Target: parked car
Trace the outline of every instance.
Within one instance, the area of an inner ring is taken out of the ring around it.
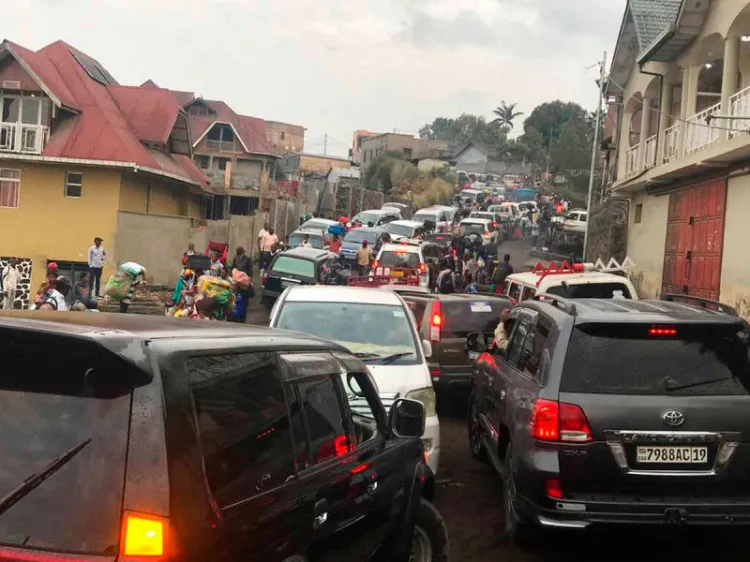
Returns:
[[[327,250],[322,250],[311,248],[296,248],[288,251],[278,253],[274,258],[269,269],[264,272],[262,279],[262,300],[265,306],[269,309],[278,296],[289,286],[296,285],[339,284],[343,282],[340,259],[338,255]]]
[[[438,471],[440,448],[439,423],[435,408],[435,396],[426,361],[432,352],[430,342],[420,340],[405,303],[396,293],[372,288],[348,287],[292,287],[283,294],[272,310],[269,326],[297,331],[338,342],[366,364],[377,384],[383,404],[387,410],[398,396],[422,401],[427,415],[423,438],[426,460],[434,474]]]
[[[300,225],[299,229],[308,231],[311,230],[315,230],[327,233],[329,228],[338,224],[337,222],[332,220],[321,218],[311,218]]]
[[[474,361],[466,347],[467,338],[472,334],[492,335],[501,319],[502,312],[512,307],[514,303],[506,297],[497,295],[477,294],[424,294],[403,290],[399,293],[413,311],[421,338],[431,342],[432,353],[428,361],[432,381],[439,398],[444,398],[448,405],[465,404],[470,386]]]
[[[363,240],[367,240],[370,247],[374,247],[378,239],[384,231],[381,227],[360,227],[347,232],[342,241],[342,245],[340,253],[342,264],[350,266],[356,265],[356,252],[361,246]]]
[[[422,222],[410,220],[397,220],[389,223],[385,226],[385,231],[389,233],[391,240],[396,241],[402,238],[412,239],[421,236],[424,231],[424,226]]]
[[[196,322],[160,317],[5,310],[0,315],[0,339],[5,368],[0,376],[0,467],[0,559],[11,561],[84,560],[188,560],[280,562],[334,560],[372,560],[375,548],[384,559],[417,560],[426,547],[447,558],[447,539],[439,513],[428,501],[434,489],[433,475],[424,462],[421,435],[426,420],[423,403],[399,397],[385,410],[366,366],[340,345],[298,333],[215,322]]]
[[[425,241],[436,244],[440,248],[440,252],[442,256],[448,255],[451,251],[453,242],[456,236],[452,233],[430,233],[423,237]]]
[[[483,218],[466,218],[466,219],[461,220],[459,227],[463,229],[465,236],[471,236],[473,235],[481,237],[483,245],[491,246],[495,246],[501,241],[499,237],[499,232],[493,225],[493,221]]]
[[[585,233],[587,220],[587,210],[573,210],[568,212],[563,221],[563,231],[574,233]]]
[[[469,431],[470,450],[475,457],[488,460],[503,479],[505,534],[518,540],[531,540],[538,528],[582,529],[598,524],[690,524],[730,525],[750,519],[749,482],[747,476],[750,466],[745,435],[750,434],[750,372],[747,323],[726,305],[691,297],[667,295],[663,301],[612,300],[608,299],[573,300],[544,296],[523,302],[510,312],[508,345],[505,351],[490,347],[477,360],[470,398]]]
[[[392,208],[383,208],[385,209],[368,210],[358,213],[351,221],[353,225],[369,226],[370,224],[374,227],[382,227],[395,220],[401,220],[402,218],[399,210]]]
[[[419,286],[428,287],[430,279],[430,271],[426,260],[423,254],[421,244],[411,243],[387,243],[382,245],[380,251],[372,264],[372,274],[376,276],[389,276],[393,278],[401,278],[415,275],[419,275]]]
[[[299,247],[303,240],[304,236],[307,236],[309,241],[313,248],[318,249],[324,249],[330,240],[330,236],[324,231],[313,229],[298,229],[289,235],[289,248],[294,248]]]

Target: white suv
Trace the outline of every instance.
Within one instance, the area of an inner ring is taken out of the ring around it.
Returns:
[[[421,241],[412,241],[403,240],[398,243],[384,243],[372,265],[371,274],[377,276],[389,276],[395,278],[401,278],[419,274],[419,287],[428,287],[430,274],[428,265],[422,252]]]
[[[315,286],[295,286],[287,289],[277,300],[271,312],[270,327],[298,331],[334,341],[346,347],[366,364],[375,379],[384,406],[388,410],[396,398],[407,398],[422,401],[426,411],[426,424],[422,438],[428,465],[435,474],[438,470],[440,447],[440,434],[435,395],[427,362],[432,353],[431,343],[420,341],[414,318],[408,306],[397,293],[372,288]],[[349,396],[349,402],[357,413],[365,415],[370,411],[362,397],[362,411],[357,408],[357,397]]]

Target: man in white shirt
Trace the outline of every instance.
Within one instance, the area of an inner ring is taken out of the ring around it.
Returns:
[[[88,264],[90,272],[89,283],[89,295],[93,298],[99,297],[103,265],[107,257],[107,251],[100,245],[103,241],[100,237],[96,237],[92,246],[88,249]],[[94,285],[96,286],[94,290]]]
[[[278,238],[273,228],[268,228],[260,243],[261,255],[261,267],[265,270],[270,264],[272,251],[274,246],[278,244]]]
[[[16,298],[17,286],[21,276],[19,271],[17,269],[17,262],[16,258],[10,258],[8,265],[2,270],[2,286],[4,291],[3,308],[7,310],[13,308],[13,304]]]

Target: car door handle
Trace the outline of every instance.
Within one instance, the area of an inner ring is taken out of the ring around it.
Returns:
[[[315,503],[314,512],[314,529],[318,529],[325,525],[327,521],[328,517],[327,506],[327,499],[321,499]]]

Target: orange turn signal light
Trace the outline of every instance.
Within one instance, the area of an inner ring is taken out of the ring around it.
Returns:
[[[124,541],[123,552],[125,556],[154,557],[159,557],[164,556],[165,550],[165,522],[156,518],[152,518],[139,515],[133,515],[127,514],[125,520]]]

